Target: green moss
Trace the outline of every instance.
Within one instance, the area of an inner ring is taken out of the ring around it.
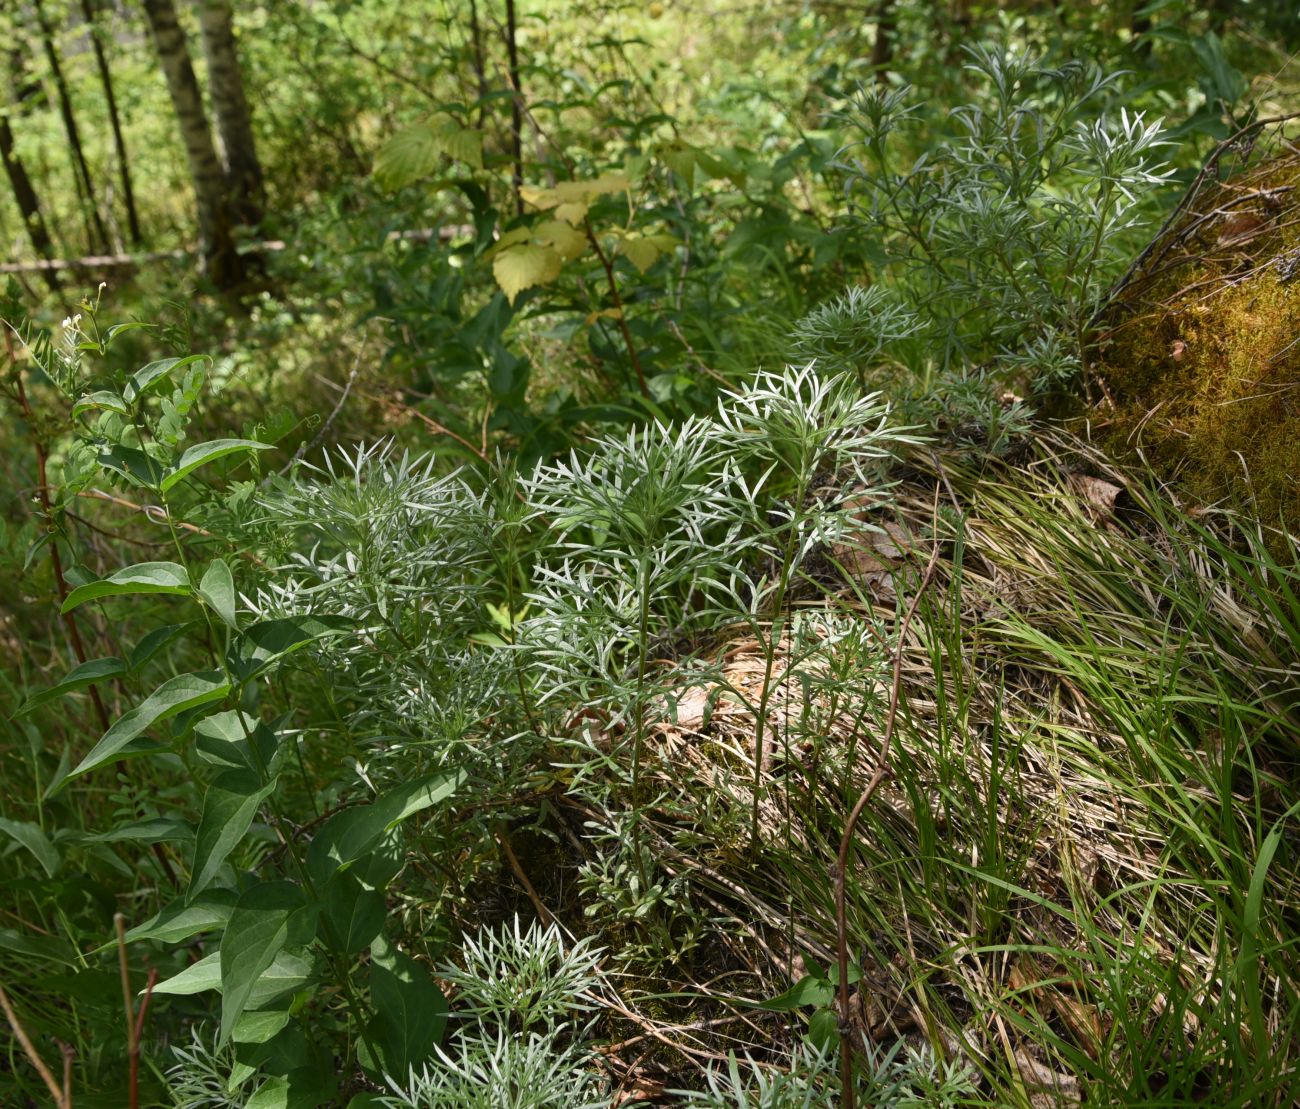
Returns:
[[[1287,155],[1206,190],[1157,245],[1142,271],[1127,285],[1105,321],[1098,372],[1105,394],[1099,413],[1112,449],[1138,451],[1203,503],[1221,502],[1254,513],[1264,522],[1300,532],[1300,497],[1296,496],[1300,467],[1300,280],[1286,280],[1287,259],[1300,248],[1300,159]]]

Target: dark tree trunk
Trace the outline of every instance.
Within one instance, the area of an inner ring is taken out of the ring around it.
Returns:
[[[517,214],[523,215],[523,203],[521,195],[523,176],[522,144],[523,94],[518,55],[516,10],[514,0],[505,0],[507,23],[507,47],[509,66],[509,74],[513,95],[511,103],[511,134],[513,169],[512,180]]]
[[[33,247],[47,261],[54,257],[53,245],[41,211],[37,195],[25,168],[14,149],[14,140],[7,113],[0,111],[0,156],[16,202]],[[57,272],[51,269],[43,271],[43,276],[52,291],[59,292],[61,288]]]
[[[236,249],[233,233],[234,221],[228,200],[224,175],[214,144],[202,98],[189,54],[185,33],[179,24],[173,0],[143,0],[143,5],[181,132],[195,195],[201,248],[206,273],[218,288],[229,290],[240,284],[246,275],[245,263]]]
[[[888,68],[893,56],[893,43],[896,27],[894,5],[896,0],[878,0],[876,15],[876,30],[871,59],[871,65],[877,84],[884,85],[888,83]]]
[[[68,143],[78,195],[82,203],[90,247],[107,253],[112,247],[99,207],[67,86],[63,73],[51,26],[47,18],[42,0],[35,0],[34,10],[38,23],[44,50],[58,98],[60,111]]]
[[[264,178],[256,150],[252,124],[234,39],[230,0],[201,0],[199,7],[201,40],[209,77],[209,89],[223,154],[229,201],[233,213],[239,222],[251,227],[259,225],[264,215]]]
[[[143,241],[130,171],[129,162],[110,68],[97,21],[97,5],[95,0],[81,0],[81,5],[103,90],[111,128],[131,241],[134,246],[141,246]]]

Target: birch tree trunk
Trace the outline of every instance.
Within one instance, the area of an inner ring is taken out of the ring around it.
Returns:
[[[228,289],[239,283],[244,275],[242,260],[235,249],[232,213],[228,202],[224,174],[214,144],[202,98],[190,58],[185,34],[179,23],[173,0],[143,0],[143,6],[182,135],[196,201],[201,247],[207,274],[219,288]]]
[[[240,222],[253,227],[260,223],[264,213],[264,187],[262,170],[257,156],[250,114],[235,45],[230,0],[200,0],[198,7],[202,47],[208,69],[209,89],[224,159],[228,194],[233,212]]]
[[[14,148],[14,139],[6,109],[0,108],[0,159],[3,163],[14,197],[33,247],[46,261],[54,257],[53,245],[39,205],[38,198],[29,176]],[[43,276],[52,291],[59,292],[60,284],[57,272],[51,269],[43,271]]]
[[[42,40],[42,44],[56,92],[69,150],[78,197],[81,202],[91,249],[106,252],[112,249],[109,236],[100,211],[69,93],[54,38],[54,34],[41,0],[36,0],[34,10]]]
[[[97,0],[80,0],[103,91],[111,128],[131,241],[134,246],[142,245],[142,237],[130,169],[110,67],[97,20]]]

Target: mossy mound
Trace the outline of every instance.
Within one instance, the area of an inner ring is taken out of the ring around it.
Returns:
[[[1103,421],[1112,449],[1139,450],[1160,472],[1177,477],[1189,494],[1205,503],[1219,502],[1254,514],[1262,523],[1300,532],[1300,223],[1300,150],[1285,142],[1284,151],[1222,179],[1217,154],[1160,235],[1144,253],[1102,320],[1098,373]]]

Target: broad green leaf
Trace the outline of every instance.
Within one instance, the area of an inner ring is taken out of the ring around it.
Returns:
[[[531,243],[524,243],[512,246],[496,254],[493,260],[493,275],[512,306],[520,292],[530,287],[546,284],[556,279],[562,271],[562,257],[552,248]]]
[[[307,865],[315,880],[322,883],[369,852],[392,829],[413,814],[449,798],[464,781],[465,771],[443,771],[393,789],[369,804],[352,807],[336,814],[324,823],[308,848]]]
[[[370,979],[372,1001],[377,1015],[369,1028],[382,1056],[383,1071],[392,1074],[405,1074],[426,1060],[445,1025],[448,1008],[446,999],[426,968],[407,955],[395,949],[384,939],[372,945]]]
[[[159,360],[148,364],[131,375],[124,392],[126,402],[130,402],[157,390],[166,384],[171,374],[176,370],[205,359],[205,355],[190,355]]]
[[[235,656],[231,664],[244,680],[263,670],[273,662],[320,639],[352,630],[356,627],[355,622],[345,617],[329,616],[302,616],[267,620],[252,625],[242,632],[234,646]]]
[[[227,856],[247,832],[262,803],[275,787],[275,780],[263,784],[259,775],[252,770],[232,769],[219,774],[209,786],[204,796],[203,809],[195,840],[195,855],[186,900],[191,902],[215,877]]]
[[[314,966],[308,956],[281,951],[262,974],[248,998],[245,1008],[255,1008],[265,1004],[289,991],[297,989],[310,979]],[[191,995],[212,990],[222,991],[221,953],[217,950],[169,979],[156,985],[153,993],[172,995]]]
[[[761,1002],[757,1007],[770,1011],[789,1011],[808,1006],[822,1006],[830,1004],[834,997],[834,987],[828,979],[811,975],[807,975],[799,980],[788,990],[777,997]]]
[[[184,567],[174,562],[151,562],[136,564],[119,570],[102,579],[78,587],[71,592],[61,607],[61,613],[66,613],[89,601],[127,595],[154,594],[188,595],[191,591],[188,575]]]
[[[287,1009],[255,1012],[246,1010],[241,1016],[233,1029],[231,1039],[236,1043],[262,1044],[268,1041],[284,1028],[289,1023],[290,1015]]]
[[[289,1081],[287,1077],[279,1076],[266,1079],[243,1105],[243,1109],[291,1109]]]
[[[49,877],[53,877],[60,868],[60,858],[56,849],[44,832],[36,823],[22,822],[0,817],[0,830],[32,854],[41,865]]]
[[[102,447],[97,457],[98,465],[121,475],[136,484],[155,490],[165,474],[163,464],[141,449],[118,445]]]
[[[112,391],[100,390],[80,397],[73,406],[71,414],[74,418],[88,411],[105,410],[110,411],[123,415],[129,415],[130,411],[129,407],[122,397]]]
[[[228,564],[222,558],[216,558],[211,563],[201,579],[198,594],[209,605],[222,621],[232,628],[237,628],[236,608],[237,602],[232,572]]]
[[[827,1007],[817,1009],[810,1018],[807,1033],[807,1039],[817,1050],[830,1053],[840,1041],[838,1017],[834,1009]]]
[[[444,155],[478,169],[482,168],[483,131],[466,128],[450,115],[438,115],[403,129],[392,136],[379,151],[373,173],[381,187],[391,190],[402,188],[432,174]]]
[[[220,458],[244,451],[273,449],[271,444],[245,439],[220,439],[206,442],[188,448],[166,472],[160,481],[160,491],[165,493],[182,480],[201,467]]]
[[[10,928],[0,928],[0,950],[8,951],[28,959],[52,962],[71,967],[83,965],[79,962],[80,954],[65,941],[52,937],[29,934]]]
[[[230,690],[229,681],[219,672],[213,671],[178,675],[163,683],[142,703],[119,718],[107,731],[91,751],[73,771],[70,778],[84,774],[110,760],[129,743],[155,724],[188,710],[224,698]]]
[[[336,943],[346,954],[353,955],[362,952],[382,931],[387,909],[386,896],[379,890],[365,888],[349,871],[336,875],[328,885],[324,900],[322,921],[332,932],[331,943]]]
[[[191,825],[181,820],[165,818],[155,818],[116,826],[105,832],[77,837],[79,842],[85,844],[102,844],[133,841],[170,842],[193,840],[194,830]]]
[[[178,637],[194,626],[194,621],[161,626],[147,633],[132,651],[129,660],[129,669],[134,672],[138,670]]]
[[[258,981],[284,947],[289,935],[290,918],[305,905],[302,889],[288,881],[269,881],[252,886],[241,895],[226,926],[219,955],[222,986],[222,1010],[219,1041],[225,1043],[246,1006]]]
[[[213,889],[205,892],[188,903],[183,898],[172,901],[150,920],[127,931],[126,941],[155,940],[170,944],[178,943],[200,933],[224,928],[233,910],[237,897],[235,890]]]
[[[23,715],[42,705],[75,691],[103,681],[127,674],[127,666],[120,658],[109,657],[88,661],[74,668],[58,683],[29,697],[15,715]]]

